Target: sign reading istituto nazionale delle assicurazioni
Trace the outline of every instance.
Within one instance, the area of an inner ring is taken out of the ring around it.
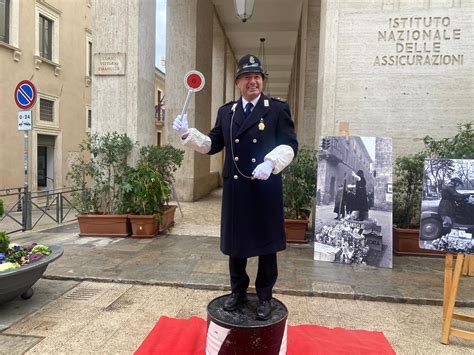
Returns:
[[[375,57],[372,64],[375,66],[462,66],[465,61],[465,55],[462,49],[465,33],[460,20],[457,16],[448,15],[442,16],[431,16],[426,15],[400,16],[387,16],[384,28],[380,28],[376,34],[376,39],[378,44],[388,44],[389,46],[378,47],[380,51]]]

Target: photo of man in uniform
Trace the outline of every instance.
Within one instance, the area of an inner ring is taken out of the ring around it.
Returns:
[[[223,192],[221,218],[221,234],[220,247],[222,252],[229,257],[230,284],[232,292],[226,300],[223,308],[227,311],[234,311],[247,301],[247,290],[250,280],[246,272],[247,258],[259,256],[258,269],[255,285],[259,301],[256,313],[257,319],[263,320],[270,319],[272,291],[277,279],[278,274],[276,253],[286,248],[284,225],[282,186],[281,171],[292,161],[298,150],[298,145],[288,103],[268,97],[263,94],[265,74],[260,61],[256,56],[248,54],[239,60],[235,83],[241,94],[241,99],[227,103],[219,108],[214,128],[206,135],[193,128],[188,128],[187,115],[178,115],[173,123],[173,127],[181,139],[182,144],[204,154],[215,154],[225,149],[225,159],[222,173],[223,181]]]

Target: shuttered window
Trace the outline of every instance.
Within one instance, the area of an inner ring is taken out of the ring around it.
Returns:
[[[39,14],[39,46],[40,56],[47,59],[52,60],[52,41],[53,21]]]
[[[9,43],[9,29],[10,25],[9,20],[9,14],[10,0],[0,0],[0,41],[4,42]]]
[[[92,113],[91,109],[88,109],[87,122],[87,127],[90,129],[92,125]]]
[[[49,100],[41,98],[40,99],[40,120],[45,121],[53,122],[54,120],[54,101]]]

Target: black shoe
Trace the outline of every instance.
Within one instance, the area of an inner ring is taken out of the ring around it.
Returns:
[[[233,311],[237,309],[241,305],[248,302],[248,299],[246,293],[241,294],[239,293],[231,293],[227,298],[225,301],[223,308],[226,311]]]
[[[268,320],[271,316],[271,301],[269,300],[262,300],[264,301],[259,300],[259,304],[258,304],[256,312],[257,318],[259,320]]]

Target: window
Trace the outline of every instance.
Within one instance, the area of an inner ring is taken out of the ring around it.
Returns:
[[[87,109],[87,128],[90,129],[91,129],[92,125],[92,111],[91,109]]]
[[[40,56],[47,59],[52,60],[52,41],[53,25],[53,21],[47,18],[42,15],[39,15],[39,48]]]
[[[92,77],[92,41],[88,39],[87,44],[88,57],[87,60],[88,60],[87,65],[87,75],[90,77]]]
[[[54,120],[54,101],[49,100],[42,98],[40,98],[40,120],[43,121],[53,122]]]
[[[9,43],[9,38],[10,16],[10,0],[0,0],[0,41],[4,42]]]
[[[155,117],[159,122],[162,118],[161,116],[162,106],[162,100],[161,91],[159,90],[157,90],[157,101],[158,103],[155,108]]]
[[[60,24],[61,10],[53,6],[49,2],[43,1],[36,1],[35,16],[35,66],[38,71],[43,63],[54,66],[55,70],[55,75],[58,76],[61,70],[59,54],[59,36]]]

